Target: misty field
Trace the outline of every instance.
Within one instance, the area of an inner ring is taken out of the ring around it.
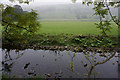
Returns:
[[[84,21],[86,22],[82,21],[42,21],[40,22],[41,24],[40,33],[44,33],[57,34],[65,33],[66,34],[73,34],[88,35],[88,34],[95,35],[100,35],[100,30],[97,28],[96,27],[95,23],[97,22],[87,21],[88,22]],[[115,37],[118,33],[117,32],[117,26],[116,25],[112,23],[112,27],[113,27],[111,31],[112,32],[109,32],[110,35],[114,35]]]

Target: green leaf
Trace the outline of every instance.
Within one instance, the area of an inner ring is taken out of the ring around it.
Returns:
[[[75,53],[74,52],[73,59],[75,57]]]
[[[70,66],[73,67],[74,66],[73,61],[71,61]]]

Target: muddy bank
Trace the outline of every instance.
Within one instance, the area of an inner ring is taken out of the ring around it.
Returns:
[[[118,47],[111,48],[103,47],[88,47],[74,46],[62,46],[52,45],[54,46],[48,45],[35,45],[21,44],[4,44],[6,43],[2,44],[2,49],[16,49],[23,50],[28,49],[41,50],[39,49],[46,50],[57,50],[64,51],[64,50],[76,52],[87,52],[87,51],[99,53],[110,52],[120,52],[120,48]]]

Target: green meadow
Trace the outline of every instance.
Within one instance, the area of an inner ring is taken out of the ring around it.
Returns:
[[[97,22],[89,21],[40,21],[41,25],[40,31],[38,32],[42,33],[57,34],[63,34],[61,33],[67,34],[82,35],[89,35],[87,34],[94,35],[100,35],[100,30],[97,28],[96,27],[95,23]],[[117,36],[118,32],[117,25],[113,23],[112,23],[111,27],[112,26],[111,32],[108,32],[109,35],[112,35]]]

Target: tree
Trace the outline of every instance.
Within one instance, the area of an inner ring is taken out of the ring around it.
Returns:
[[[116,16],[112,15],[110,8],[110,7],[117,8],[119,7],[120,9],[120,1],[118,0],[98,0],[100,1],[96,0],[92,1],[94,0],[83,0],[83,4],[87,5],[88,6],[91,4],[95,5],[94,6],[94,8],[93,8],[95,12],[94,15],[100,16],[99,17],[99,21],[100,19],[99,23],[96,23],[98,29],[99,28],[101,31],[102,35],[107,37],[108,35],[109,34],[105,33],[109,31],[109,33],[112,27],[110,22],[113,21],[117,26],[118,24],[118,34],[119,32],[118,37],[118,41],[120,46],[120,18]],[[108,15],[110,15],[111,18],[109,20],[107,16]],[[71,1],[75,3],[76,1],[77,0],[73,0]]]
[[[2,8],[3,15],[2,13],[2,18],[1,22],[2,20],[3,32],[3,39],[10,41],[8,42],[13,42],[14,40],[22,42],[20,41],[24,41],[27,36],[32,35],[38,31],[40,27],[40,24],[38,20],[37,22],[37,15],[39,15],[35,12],[37,11],[31,10],[31,12],[22,11],[24,10],[20,7],[22,6],[16,5],[12,7],[8,5],[7,6],[3,5],[2,5],[1,9]],[[23,1],[24,3],[26,2],[24,1]],[[12,1],[14,0],[9,0]],[[22,0],[18,0],[20,1]],[[25,0],[27,1],[29,0]]]
[[[13,6],[14,10],[14,13],[18,13],[22,14],[23,13],[23,9],[22,8],[20,5],[15,5]]]

